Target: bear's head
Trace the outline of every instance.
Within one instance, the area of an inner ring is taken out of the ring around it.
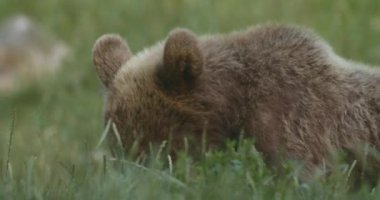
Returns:
[[[202,137],[207,119],[209,107],[199,96],[205,88],[201,86],[204,60],[197,37],[191,32],[185,29],[176,29],[170,33],[166,40],[133,56],[126,41],[116,34],[107,34],[99,38],[96,42],[93,49],[93,61],[98,75],[106,89],[105,115],[106,121],[111,121],[114,126],[110,140],[116,142],[115,132],[116,130],[125,149],[137,147],[139,153],[148,152],[152,146],[156,147],[164,141],[168,141],[171,149],[181,149],[184,145],[184,139],[190,140]]]

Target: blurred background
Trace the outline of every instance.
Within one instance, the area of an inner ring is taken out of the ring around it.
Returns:
[[[36,166],[41,168],[46,173],[51,173],[57,163],[84,163],[87,157],[91,157],[103,129],[101,86],[91,62],[91,49],[96,38],[105,33],[116,32],[126,38],[132,50],[137,52],[164,38],[170,30],[176,27],[186,27],[198,34],[223,33],[239,30],[259,23],[274,22],[297,24],[311,28],[329,42],[337,53],[347,58],[373,65],[380,65],[380,1],[374,0],[236,0],[113,0],[106,1],[98,0],[0,0],[0,85],[0,129],[0,166],[4,163],[8,153],[9,134],[12,129],[12,120],[15,114],[15,124],[13,131],[11,158],[15,175],[23,166],[24,161],[37,156]]]

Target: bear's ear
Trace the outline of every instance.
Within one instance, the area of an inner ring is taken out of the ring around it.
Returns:
[[[93,55],[93,62],[95,66],[98,75],[104,85],[108,88],[112,82],[116,74],[120,68],[132,55],[132,54],[127,44],[127,42],[118,35],[114,34],[106,34],[102,36],[95,42],[92,53]]]
[[[157,75],[160,82],[162,86],[167,89],[177,89],[182,90],[191,87],[194,80],[201,75],[203,68],[203,57],[199,48],[197,39],[195,35],[190,31],[185,29],[176,29],[170,33],[167,39],[164,47],[163,64],[159,67]]]

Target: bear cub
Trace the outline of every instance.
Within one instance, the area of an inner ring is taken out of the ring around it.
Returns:
[[[161,42],[135,55],[130,50],[126,41],[116,34],[106,34],[96,41],[93,50],[93,61],[98,75],[107,91],[104,109],[106,121],[110,120],[119,134],[123,146],[127,149],[134,145],[140,153],[147,153],[150,147],[159,145],[164,141],[170,141],[169,152],[175,156],[175,152],[183,150],[185,137],[189,144],[189,150],[195,157],[202,152],[202,140],[206,141],[206,149],[220,148],[227,139],[239,138],[240,134],[256,140],[255,148],[262,153],[268,165],[276,165],[285,160],[294,160],[304,162],[306,170],[310,172],[322,165],[331,164],[331,153],[343,150],[349,151],[361,145],[376,149],[380,148],[380,72],[358,63],[349,61],[335,54],[331,47],[323,40],[310,31],[303,28],[284,25],[262,25],[253,27],[247,30],[224,35],[199,36],[186,29],[175,29]],[[115,134],[109,134],[110,141],[116,142]]]

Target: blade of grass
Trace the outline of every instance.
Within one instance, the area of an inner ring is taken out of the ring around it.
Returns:
[[[6,175],[8,176],[11,171],[10,166],[10,158],[12,143],[14,131],[15,125],[16,113],[14,110],[13,115],[13,116],[12,120],[10,133],[8,145],[7,159],[6,164],[7,171]]]

